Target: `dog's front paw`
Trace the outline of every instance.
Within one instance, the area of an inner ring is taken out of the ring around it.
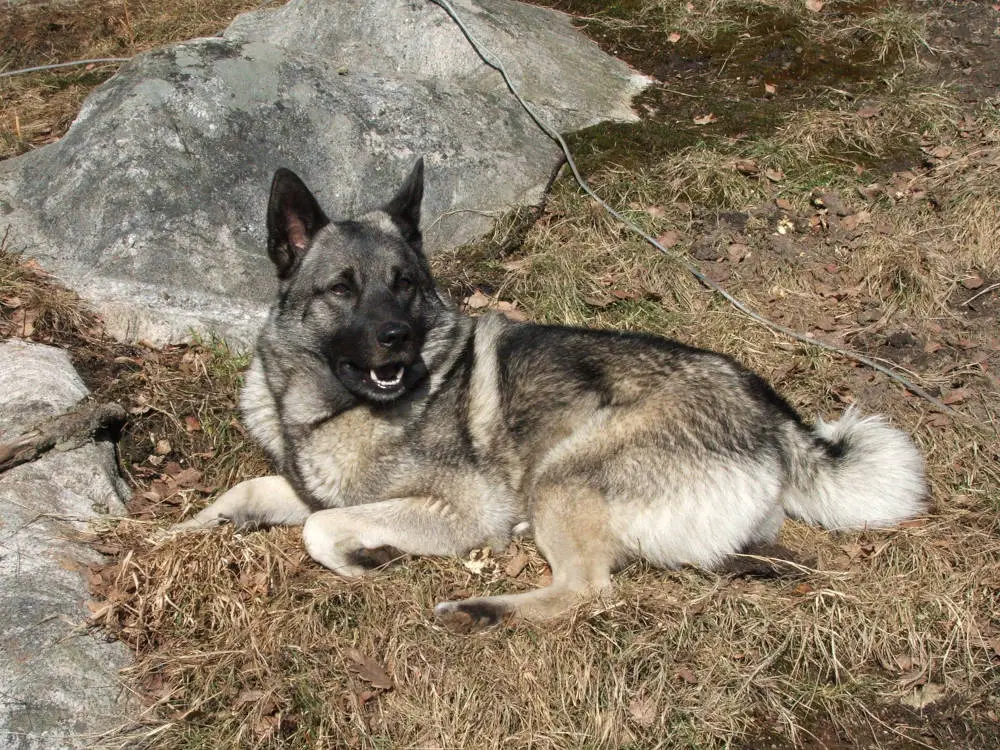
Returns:
[[[509,617],[510,613],[509,609],[498,604],[482,599],[469,599],[467,600],[442,602],[436,605],[434,611],[436,619],[447,629],[454,633],[465,634],[477,632],[499,625]]]

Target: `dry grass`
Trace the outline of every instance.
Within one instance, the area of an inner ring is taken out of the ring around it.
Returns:
[[[1000,119],[988,107],[972,112],[947,91],[915,80],[914,50],[926,55],[924,22],[910,10],[869,2],[856,18],[844,2],[824,16],[780,0],[762,9],[810,35],[837,29],[843,50],[876,38],[892,85],[860,84],[823,102],[790,105],[771,129],[730,138],[712,137],[627,171],[606,157],[592,176],[598,189],[654,235],[676,230],[675,256],[658,255],[591,207],[569,181],[561,180],[536,224],[508,215],[488,241],[434,258],[445,284],[460,297],[478,287],[542,320],[648,330],[731,353],[769,378],[807,415],[835,416],[854,401],[910,431],[927,457],[933,508],[927,517],[890,532],[837,534],[789,522],[781,539],[805,563],[799,572],[765,580],[634,566],[617,577],[614,594],[552,624],[512,623],[493,632],[460,638],[437,627],[429,613],[438,600],[529,588],[545,581],[548,569],[527,540],[486,561],[413,559],[362,582],[337,579],[307,558],[296,529],[235,535],[229,530],[163,540],[161,529],[221,488],[269,470],[233,419],[243,360],[212,341],[159,351],[110,344],[72,296],[47,283],[29,263],[0,253],[0,322],[5,332],[69,346],[90,368],[99,397],[120,399],[133,415],[122,444],[122,465],[136,488],[131,517],[103,530],[101,544],[116,560],[90,580],[106,606],[94,619],[138,653],[125,679],[146,710],[135,732],[151,746],[168,748],[775,747],[987,747],[997,743],[1000,684],[1000,458],[996,291],[978,294],[1000,279]],[[1,62],[8,67],[82,55],[128,53],[177,37],[212,32],[245,3],[184,4],[78,3],[76,34]],[[966,420],[939,415],[880,376],[819,349],[784,340],[741,316],[692,280],[676,259],[691,256],[735,293],[777,321],[902,365],[918,383],[952,398]],[[0,82],[8,155],[59,136],[91,79],[69,86],[77,74]],[[680,24],[699,46],[757,31],[744,2],[654,3],[617,18],[616,29],[658,27],[664,35]],[[97,7],[111,20],[100,28],[83,22]],[[16,321],[35,310],[31,332]],[[13,113],[22,125],[11,139]]]
[[[80,0],[53,5],[30,3],[6,8],[0,18],[0,38],[6,41],[0,48],[0,72],[81,59],[111,57],[129,57],[169,42],[214,34],[222,30],[237,13],[257,8],[261,4],[254,0],[172,0],[168,3],[130,0]],[[68,129],[85,97],[98,84],[115,73],[116,65],[98,65],[0,79],[0,158],[7,158],[56,140]]]

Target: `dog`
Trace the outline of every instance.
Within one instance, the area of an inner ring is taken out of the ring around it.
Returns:
[[[436,616],[485,628],[509,616],[546,619],[608,589],[613,571],[638,558],[668,569],[685,564],[716,569],[740,552],[773,542],[787,514],[834,530],[889,526],[922,512],[927,492],[922,457],[909,437],[879,417],[863,417],[852,407],[837,422],[808,425],[764,380],[729,357],[652,335],[513,322],[500,315],[466,317],[439,293],[422,248],[420,224],[424,164],[420,159],[396,195],[380,209],[355,219],[331,221],[301,179],[285,168],[274,174],[267,212],[268,249],[280,286],[258,340],[240,400],[243,422],[271,459],[280,474],[242,482],[177,529],[203,529],[227,522],[239,526],[302,525],[305,548],[315,560],[341,576],[355,577],[404,555],[460,555],[482,546],[502,547],[514,532],[530,530],[553,572],[551,585],[528,592],[439,603]]]

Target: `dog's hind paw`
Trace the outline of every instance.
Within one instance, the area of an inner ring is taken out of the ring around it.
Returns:
[[[477,632],[500,624],[511,615],[509,608],[485,599],[469,599],[455,602],[442,602],[436,605],[434,610],[437,620],[447,629],[455,633],[465,634]]]
[[[385,545],[373,548],[359,548],[346,554],[347,561],[350,565],[370,570],[384,567],[397,561],[404,557],[404,553],[395,547]]]

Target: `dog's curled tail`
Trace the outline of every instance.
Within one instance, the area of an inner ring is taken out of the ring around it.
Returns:
[[[852,406],[839,421],[828,423],[818,420],[811,433],[799,425],[789,426],[786,444],[788,452],[788,479],[782,499],[788,515],[832,529],[849,529],[891,526],[923,512],[927,493],[922,456],[908,435],[890,426],[884,418],[877,416],[862,417]]]

